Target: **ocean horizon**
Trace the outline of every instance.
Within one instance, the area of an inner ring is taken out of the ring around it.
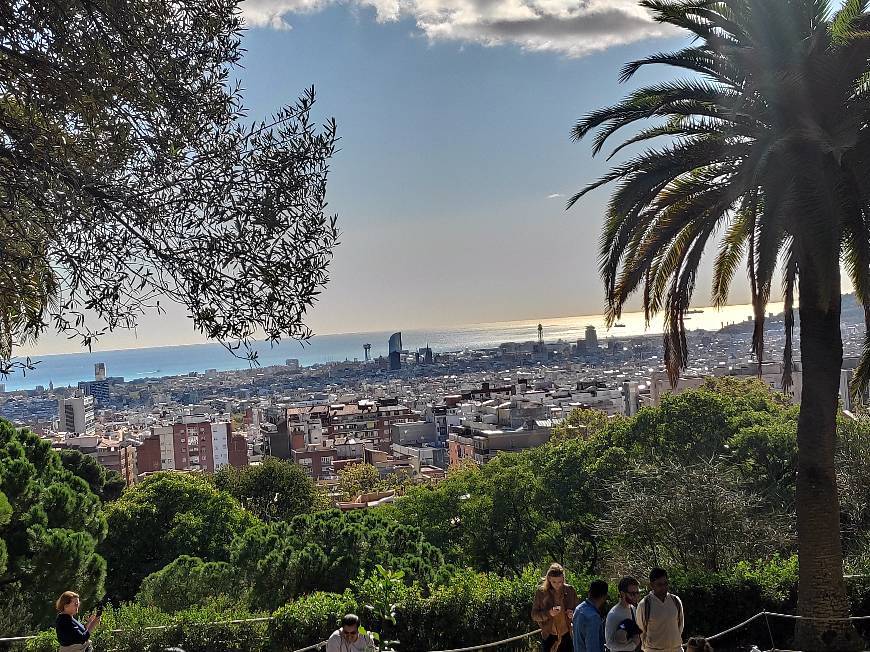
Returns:
[[[249,362],[234,356],[217,342],[60,354],[30,355],[36,369],[24,373],[19,370],[0,380],[8,392],[46,386],[75,386],[81,381],[94,379],[94,363],[105,362],[107,375],[132,380],[149,377],[175,376],[214,369],[225,371],[249,368]],[[543,325],[545,342],[555,342],[559,340],[573,342],[584,337],[587,326],[595,326],[600,339],[662,334],[661,315],[646,329],[642,312],[624,313],[619,326],[607,331],[604,315],[585,315],[572,317],[483,323],[433,329],[402,329],[403,348],[413,351],[429,345],[435,353],[490,348],[506,342],[520,342],[536,340],[538,323]],[[260,366],[281,365],[288,359],[298,359],[302,366],[364,358],[363,344],[370,343],[372,359],[387,355],[387,341],[393,330],[361,333],[316,335],[306,344],[288,340],[272,347],[268,342],[255,342]],[[742,304],[718,308],[708,307],[699,308],[690,317],[692,330],[718,330],[725,324],[744,321],[752,315],[751,305]],[[782,304],[769,304],[768,311],[781,312]]]

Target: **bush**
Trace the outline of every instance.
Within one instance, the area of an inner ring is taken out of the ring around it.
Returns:
[[[371,578],[362,578],[353,584],[359,595],[318,592],[303,597],[274,611],[272,623],[220,624],[200,624],[259,616],[218,601],[169,615],[154,608],[134,605],[107,611],[94,640],[98,652],[162,652],[166,647],[179,646],[187,652],[288,652],[322,641],[338,628],[343,615],[350,612],[359,614],[367,630],[384,632],[385,624],[365,605],[385,600]],[[418,651],[459,647],[487,643],[535,630],[536,626],[529,618],[533,595],[541,575],[537,569],[527,569],[519,577],[505,578],[468,571],[457,573],[449,583],[431,587],[428,594],[417,585],[398,584],[390,600],[396,603],[396,625],[386,625],[389,637],[399,640],[399,651]],[[756,563],[742,563],[725,573],[671,573],[672,591],[681,597],[685,608],[686,636],[697,634],[711,635],[725,630],[762,611],[795,613],[798,562],[794,556]],[[717,642],[717,651],[730,650],[754,644],[767,648],[772,634],[777,647],[787,646],[793,634],[793,620],[770,618],[770,632],[763,618]],[[848,583],[854,615],[870,615],[870,579],[857,577]],[[53,632],[44,632],[27,644],[27,652],[56,652],[57,643]],[[569,574],[568,580],[582,597],[588,586],[590,577]],[[616,597],[616,583],[611,577],[611,603]],[[147,626],[170,625],[166,630],[147,630]],[[122,633],[111,633],[111,629],[124,629]]]
[[[117,609],[106,609],[101,627],[94,632],[93,641],[96,650],[118,652],[162,652],[169,647],[181,647],[187,652],[265,652],[267,640],[266,635],[268,623],[219,624],[232,620],[254,618],[262,615],[233,609],[217,602],[209,606],[194,608],[170,616],[153,608],[136,605],[127,605]],[[54,631],[41,633],[27,644],[25,652],[56,652],[58,644]],[[163,625],[169,626],[164,629],[147,629]]]
[[[161,570],[149,575],[143,580],[137,599],[139,604],[154,607],[164,612],[171,613],[182,611],[194,605],[205,605],[218,596],[229,602],[244,604],[246,597],[245,592],[239,585],[236,569],[224,562],[204,562],[201,558],[182,555]]]
[[[280,608],[273,613],[274,618],[269,627],[269,638],[272,650],[276,652],[292,651],[326,639],[340,626],[341,619],[345,614],[358,611],[356,600],[347,592],[340,594],[321,592],[315,592]]]
[[[516,578],[501,578],[493,575],[464,572],[457,574],[449,584],[436,588],[428,598],[413,594],[397,606],[397,636],[402,650],[427,650],[460,647],[494,641],[530,631],[536,628],[529,617],[535,588],[541,576],[536,572],[529,571]]]
[[[26,642],[25,648],[25,652],[57,652],[58,646],[58,641],[55,632],[52,630],[41,632],[34,638]]]

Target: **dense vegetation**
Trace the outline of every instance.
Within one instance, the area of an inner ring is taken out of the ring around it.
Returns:
[[[608,419],[589,411],[575,411],[546,446],[518,454],[504,454],[482,468],[466,466],[453,470],[441,484],[403,486],[404,496],[393,505],[362,512],[325,511],[313,485],[288,463],[272,460],[262,466],[223,472],[212,478],[158,473],[111,501],[100,501],[88,483],[64,467],[59,456],[34,436],[3,424],[0,452],[0,535],[4,543],[4,598],[32,617],[3,623],[5,633],[43,629],[51,624],[51,599],[65,587],[79,590],[88,609],[105,587],[115,603],[98,637],[99,645],[121,650],[180,643],[189,652],[207,648],[214,640],[231,641],[230,650],[292,649],[322,638],[336,626],[338,616],[348,608],[362,612],[367,624],[398,638],[406,651],[481,642],[532,629],[527,612],[540,570],[553,559],[565,564],[581,587],[592,575],[613,578],[630,571],[643,575],[653,563],[668,566],[685,601],[690,631],[717,632],[760,610],[794,610],[797,578],[793,524],[797,410],[758,382],[721,378],[702,388],[664,399],[661,407],[644,409],[636,417]],[[870,453],[870,422],[841,417],[838,427],[838,468],[848,569],[859,575],[870,569],[870,475],[863,462]],[[188,623],[274,613],[271,624],[193,626]],[[862,583],[849,586],[855,612],[870,613],[870,592]],[[179,625],[145,634],[109,634],[109,629],[164,623]],[[54,643],[48,633],[31,644],[34,650]],[[357,481],[370,473],[356,468],[346,482]],[[775,635],[788,638],[787,624],[776,623]],[[766,629],[741,634],[767,637]]]

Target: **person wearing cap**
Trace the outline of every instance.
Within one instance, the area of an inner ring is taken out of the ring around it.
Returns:
[[[622,578],[618,583],[619,603],[614,606],[607,615],[605,623],[605,641],[608,652],[633,652],[639,649],[641,639],[639,626],[637,625],[636,610],[640,594],[640,584],[636,578],[628,576]]]
[[[572,652],[571,619],[579,601],[576,591],[571,585],[565,583],[563,566],[555,562],[550,567],[537,590],[534,599],[531,616],[541,629],[543,652]]]

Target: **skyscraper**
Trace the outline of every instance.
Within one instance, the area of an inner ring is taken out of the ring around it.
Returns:
[[[594,326],[587,326],[585,336],[586,344],[586,348],[588,352],[592,352],[598,348],[598,339],[596,330]]]
[[[396,370],[401,369],[401,354],[403,349],[401,332],[395,332],[389,339],[388,347],[389,353],[390,370]]]

